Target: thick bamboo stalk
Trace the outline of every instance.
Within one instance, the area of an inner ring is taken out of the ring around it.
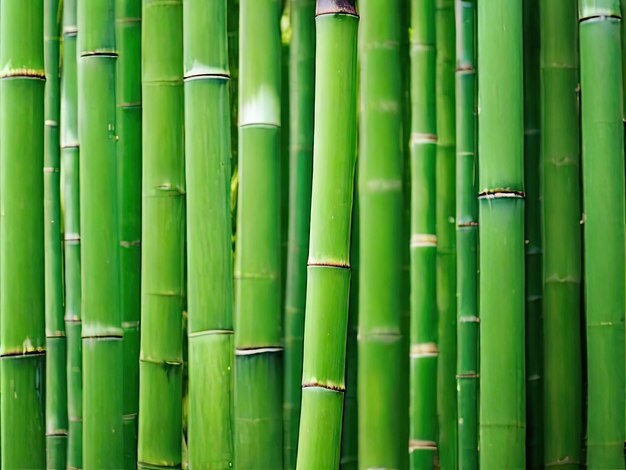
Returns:
[[[183,347],[182,315],[184,306],[185,192],[183,64],[183,13],[182,0],[149,0],[143,2],[142,19],[142,105],[143,112],[142,175],[142,239],[141,322],[142,328],[140,354],[139,421],[138,460],[140,468],[164,467],[179,468],[182,462],[182,393]]]
[[[289,91],[290,95],[289,110],[290,121],[289,170],[289,220],[285,300],[285,345],[284,416],[285,468],[290,469],[295,468],[300,414],[304,317],[306,286],[306,260],[308,252],[309,238],[313,141],[314,70],[315,46],[314,0],[292,0],[290,4],[291,38],[289,57]]]
[[[578,33],[576,4],[570,0],[540,0],[541,45],[541,124],[542,128],[541,175],[543,262],[543,360],[544,368],[543,391],[544,465],[550,467],[558,465],[565,469],[578,469],[582,463],[582,370],[580,316],[581,252],[580,161],[578,95]]]
[[[281,2],[277,0],[240,0],[239,122],[239,177],[237,239],[235,267],[235,399],[235,443],[236,465],[242,468],[281,468],[283,459],[282,426],[282,383],[281,292],[281,210],[280,203],[281,45],[280,24]]]
[[[433,469],[437,445],[437,372],[438,354],[436,260],[437,241],[436,230],[436,171],[437,131],[435,91],[436,87],[436,47],[435,0],[418,1],[412,0],[410,26],[412,30],[410,51],[411,59],[411,135],[410,140],[411,190],[410,273],[410,435],[409,443],[410,469]]]
[[[82,468],[82,348],[81,333],[82,329],[81,312],[80,220],[79,183],[79,150],[77,110],[77,35],[76,0],[64,0],[63,13],[63,51],[61,92],[61,169],[64,239],[65,322],[67,343],[67,389],[69,432],[68,437],[67,468]]]
[[[47,469],[65,469],[68,433],[66,360],[66,339],[63,303],[63,278],[61,237],[60,184],[60,134],[59,130],[60,110],[59,61],[62,12],[58,0],[45,0],[44,5],[44,44],[46,84],[45,89],[44,183],[44,197],[45,301],[47,358],[46,363],[46,439]]]
[[[350,286],[350,236],[354,181],[356,137],[356,70],[358,16],[353,1],[331,0],[318,0],[316,4],[316,59],[315,124],[310,243],[307,272],[308,276],[304,348],[302,409],[297,464],[298,470],[337,468],[339,464],[343,401],[345,389],[345,358]]]
[[[137,456],[139,365],[139,330],[141,295],[140,287],[141,273],[141,133],[142,126],[141,89],[141,0],[116,0],[116,38],[119,55],[117,67],[117,135],[119,230],[121,305],[122,311],[122,325],[124,333],[123,355],[124,359],[124,375],[123,420],[125,469],[136,468]]]
[[[44,184],[42,172],[44,164],[44,93],[45,83],[44,60],[44,0],[3,0],[0,5],[0,93],[2,97],[0,106],[0,198],[2,205],[0,232],[0,376],[1,468],[44,468],[46,464],[45,413],[44,397],[46,345],[44,275]]]
[[[438,378],[437,403],[439,422],[439,433],[438,454],[441,467],[454,469],[457,465],[457,427],[456,382],[457,339],[456,328],[456,213],[455,187],[456,179],[455,93],[455,33],[454,0],[435,0],[437,83],[436,87],[437,125],[436,192],[437,197],[436,212],[437,258],[437,306],[439,321],[439,355],[437,372]]]
[[[624,270],[625,249],[624,144],[622,125],[622,93],[620,29],[620,0],[579,0],[579,17],[582,117],[582,164],[584,220],[584,249],[587,352],[587,466],[591,469],[624,467],[624,313],[625,309]]]
[[[485,469],[496,468],[525,469],[525,379],[524,356],[524,246],[523,139],[522,0],[478,1],[478,55],[480,116],[479,137],[479,172],[480,314],[480,466]]]
[[[227,0],[187,0],[183,5],[184,41],[185,113],[185,130],[187,193],[188,290],[189,392],[190,408],[188,434],[189,460],[191,468],[222,469],[232,467],[234,459],[233,440],[233,363],[234,341],[233,337],[232,270],[230,195],[231,159],[229,94],[230,84],[227,32]]]
[[[123,372],[123,335],[120,305],[116,141],[116,71],[117,57],[115,35],[115,0],[78,0],[78,29],[83,32],[78,38],[78,81],[79,133],[81,140],[80,197],[82,307],[83,397],[84,422],[83,427],[83,468],[117,469],[123,468],[122,390]]]
[[[406,450],[402,436],[402,373],[403,353],[402,328],[403,286],[402,281],[403,251],[399,249],[403,240],[403,203],[402,120],[403,116],[402,93],[402,72],[400,58],[400,0],[361,0],[360,5],[360,106],[359,197],[360,219],[359,279],[358,364],[359,439],[362,444],[359,448],[359,464],[361,468],[400,468],[402,457]]]
[[[478,240],[477,167],[476,153],[477,140],[476,37],[476,0],[456,0],[456,23],[457,27],[456,48],[456,130],[457,137],[456,162],[457,285],[457,392],[458,418],[458,467],[462,470],[478,469],[478,334],[479,328],[478,295],[478,261],[477,244]]]

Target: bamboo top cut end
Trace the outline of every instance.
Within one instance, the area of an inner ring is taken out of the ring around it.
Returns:
[[[358,16],[357,10],[355,4],[355,0],[316,0],[316,16],[328,14],[346,14],[356,16]]]

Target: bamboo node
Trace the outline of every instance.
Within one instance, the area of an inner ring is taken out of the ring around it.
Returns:
[[[283,351],[284,347],[263,347],[259,348],[235,348],[235,356],[245,356],[263,354],[275,353],[279,353]]]
[[[433,357],[437,357],[439,353],[437,344],[432,342],[427,343],[422,343],[411,345],[410,352],[410,358]]]
[[[436,442],[428,440],[417,440],[411,439],[409,442],[409,452],[411,453],[418,450],[424,450],[435,451],[437,448]]]
[[[417,233],[411,235],[410,242],[410,248],[423,247],[437,247],[437,236],[433,234],[423,234]]]

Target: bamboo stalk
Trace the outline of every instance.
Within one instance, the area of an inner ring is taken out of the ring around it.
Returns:
[[[572,469],[580,468],[582,462],[582,391],[580,311],[581,255],[580,161],[578,97],[578,44],[576,3],[569,1],[540,0],[541,39],[541,114],[542,118],[541,187],[542,200],[543,278],[544,299],[543,308],[543,350],[544,378],[543,383],[544,411],[544,465]]]
[[[182,389],[183,343],[182,318],[184,306],[185,192],[183,62],[183,6],[181,0],[149,0],[143,2],[142,19],[142,92],[143,120],[142,242],[141,321],[142,327],[140,360],[138,468],[164,467],[169,468],[180,468],[182,461]]]
[[[283,456],[282,443],[282,407],[281,274],[280,139],[281,109],[281,47],[280,24],[281,2],[277,0],[240,0],[239,122],[239,178],[237,238],[235,269],[235,442],[236,466],[243,468],[281,468]]]
[[[68,431],[66,360],[66,351],[67,345],[64,320],[63,297],[63,278],[61,237],[60,182],[60,133],[59,129],[60,111],[59,60],[62,11],[58,0],[45,0],[44,5],[44,46],[46,83],[45,87],[44,146],[44,243],[46,342],[47,355],[46,366],[46,441],[47,469],[66,469]]]
[[[480,119],[479,134],[479,176],[480,310],[480,463],[481,468],[502,468],[525,469],[524,271],[523,115],[522,28],[522,2],[518,0],[494,0],[489,2],[478,1],[478,54]]]
[[[622,92],[620,30],[620,0],[579,0],[579,18],[582,114],[582,163],[584,222],[584,247],[588,398],[587,413],[587,465],[589,469],[622,468],[624,464],[623,442],[624,438],[624,316],[625,306],[624,273],[625,245],[624,222],[625,217],[624,178],[624,139],[622,127]]]
[[[77,83],[77,35],[76,0],[64,0],[63,11],[63,58],[61,100],[61,169],[64,239],[65,322],[67,343],[67,391],[69,431],[68,435],[67,468],[82,468],[82,350],[81,333],[82,329],[81,312],[80,221],[79,180],[79,157]]]
[[[359,439],[363,444],[359,448],[359,465],[363,468],[399,468],[406,449],[403,444],[401,423],[403,390],[401,386],[403,350],[402,331],[403,286],[402,281],[403,251],[398,249],[402,245],[403,235],[402,86],[402,72],[400,60],[400,0],[361,0],[360,5],[360,112],[359,189],[360,224],[359,277],[358,365]]]
[[[461,470],[478,469],[478,363],[479,359],[478,342],[479,323],[478,298],[478,259],[477,246],[478,238],[477,169],[476,150],[477,116],[476,61],[476,0],[457,0],[455,5],[457,30],[456,47],[456,130],[457,137],[456,166],[457,281],[457,346],[458,350],[457,369],[458,441],[458,465]]]
[[[234,350],[232,306],[232,266],[230,196],[231,159],[229,90],[230,82],[227,31],[227,0],[188,0],[183,5],[184,38],[185,114],[185,128],[187,192],[187,215],[189,319],[189,391],[190,407],[188,437],[190,466],[194,468],[219,469],[232,467],[234,458],[233,443],[233,354]]]
[[[284,391],[285,411],[284,416],[285,468],[290,469],[295,468],[300,414],[304,317],[306,286],[306,258],[308,253],[311,193],[313,130],[315,34],[314,12],[315,0],[293,0],[290,4],[290,16],[292,32],[289,56],[289,91],[290,95],[289,112],[290,119],[289,170],[289,218],[285,303],[285,372]]]
[[[123,335],[120,305],[116,139],[116,71],[117,57],[115,35],[115,0],[78,0],[77,29],[84,32],[78,36],[78,78],[79,134],[81,139],[80,192],[81,259],[82,299],[83,405],[84,414],[83,433],[83,468],[123,469],[122,391]]]
[[[44,468],[46,460],[45,419],[44,397],[46,345],[44,275],[44,182],[42,171],[44,160],[44,7],[43,0],[3,0],[0,5],[0,95],[0,199],[2,203],[0,234],[0,376],[1,468]]]
[[[437,445],[437,370],[438,356],[436,260],[437,241],[436,230],[436,171],[437,129],[435,92],[436,88],[436,33],[434,0],[419,1],[413,0],[411,4],[411,108],[411,203],[410,262],[410,306],[411,310],[410,333],[410,438],[409,443],[410,469],[433,469]]]

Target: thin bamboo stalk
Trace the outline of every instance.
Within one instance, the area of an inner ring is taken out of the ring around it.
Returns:
[[[624,268],[625,251],[624,140],[622,125],[622,96],[620,20],[620,0],[579,0],[579,18],[582,116],[582,165],[584,220],[584,247],[588,398],[587,413],[587,465],[589,469],[622,468],[624,464],[623,444],[625,423],[624,412],[624,316],[625,309]]]
[[[44,164],[44,94],[45,82],[44,59],[44,0],[3,0],[0,5],[0,93],[2,97],[0,105],[0,197],[2,203],[0,238],[0,375],[1,468],[44,468],[46,460],[45,419],[44,395],[46,346],[44,274],[44,182],[42,171]]]
[[[115,35],[115,0],[78,0],[77,29],[83,32],[78,38],[78,78],[79,134],[81,138],[80,201],[82,303],[83,401],[84,418],[83,429],[83,468],[116,469],[123,468],[123,431],[122,427],[123,335],[120,305],[116,139],[116,71],[117,57]]]
[[[418,1],[412,0],[410,26],[412,31],[410,52],[411,56],[411,135],[410,139],[411,157],[411,203],[410,260],[410,307],[411,311],[410,332],[410,438],[409,443],[410,469],[433,469],[437,447],[437,370],[438,356],[436,260],[437,241],[436,230],[436,173],[437,129],[435,92],[436,88],[436,45],[435,0]]]
[[[45,87],[44,186],[44,245],[46,338],[47,359],[46,364],[46,441],[47,469],[66,469],[68,431],[66,360],[66,352],[67,344],[65,330],[63,300],[63,278],[61,237],[60,182],[60,133],[59,129],[60,111],[59,61],[62,12],[59,0],[44,0],[44,46],[46,83]]]
[[[142,113],[141,104],[141,0],[116,0],[116,38],[119,54],[117,69],[117,135],[119,227],[120,271],[120,284],[122,304],[122,325],[124,333],[124,377],[123,420],[125,469],[136,468],[137,458],[137,449],[139,385],[139,330],[141,295],[141,146]]]
[[[68,437],[67,468],[82,468],[82,350],[81,333],[82,329],[81,312],[80,221],[79,178],[79,157],[77,83],[77,35],[76,0],[64,0],[63,13],[63,50],[61,92],[61,167],[64,241],[65,321],[67,344],[67,389],[69,432]]]
[[[289,167],[289,223],[285,303],[285,347],[284,416],[285,468],[295,469],[300,415],[305,297],[306,293],[306,260],[308,252],[310,215],[313,141],[314,70],[315,46],[314,0],[292,0],[290,4],[291,36],[289,59],[289,89],[290,97],[289,110],[290,124]]]
[[[544,433],[544,465],[550,467],[557,465],[564,469],[578,469],[582,463],[582,369],[580,318],[581,251],[580,162],[578,97],[578,34],[576,4],[570,0],[540,0],[541,41],[541,120],[542,132],[541,173],[543,262],[543,352],[544,376],[543,385]]]
[[[231,162],[230,123],[231,112],[229,104],[230,83],[227,31],[227,0],[188,0],[183,3],[185,100],[185,129],[187,196],[188,288],[189,392],[190,408],[188,434],[190,468],[222,469],[232,467],[234,459],[233,432],[233,367],[234,339],[233,335],[232,270],[230,195]]]
[[[281,280],[280,134],[281,114],[281,43],[280,26],[281,2],[277,0],[240,0],[239,122],[239,177],[237,239],[235,267],[235,443],[236,465],[242,468],[281,468],[283,459],[282,416],[282,387]]]
[[[138,468],[166,467],[180,468],[182,461],[182,393],[183,347],[182,317],[184,308],[185,270],[185,193],[183,59],[183,0],[148,0],[143,2],[142,19],[142,105],[143,111],[142,178],[142,224],[141,335],[140,362]]]
[[[316,0],[316,59],[315,124],[310,243],[307,273],[308,275],[304,345],[302,409],[297,464],[299,470],[339,467],[343,403],[345,388],[345,362],[350,284],[350,240],[354,179],[356,140],[356,69],[358,16],[353,0]]]
[[[524,267],[523,112],[522,31],[523,13],[521,0],[478,1],[478,83],[480,110],[479,143],[479,200],[480,328],[480,466],[485,469],[496,468],[525,469],[525,379],[524,356]]]
[[[477,245],[478,241],[477,166],[476,150],[477,118],[476,61],[476,0],[456,0],[456,34],[456,132],[457,136],[456,163],[457,285],[457,392],[458,418],[458,467],[462,470],[478,469],[478,335],[479,330],[478,293],[478,260]]]
[[[402,457],[406,450],[402,436],[402,370],[403,349],[402,328],[403,288],[402,281],[403,251],[398,249],[403,243],[403,203],[402,120],[403,116],[402,91],[400,4],[400,0],[360,0],[360,116],[359,189],[360,224],[359,277],[358,365],[359,439],[363,444],[359,448],[359,464],[361,468],[400,468]]]

